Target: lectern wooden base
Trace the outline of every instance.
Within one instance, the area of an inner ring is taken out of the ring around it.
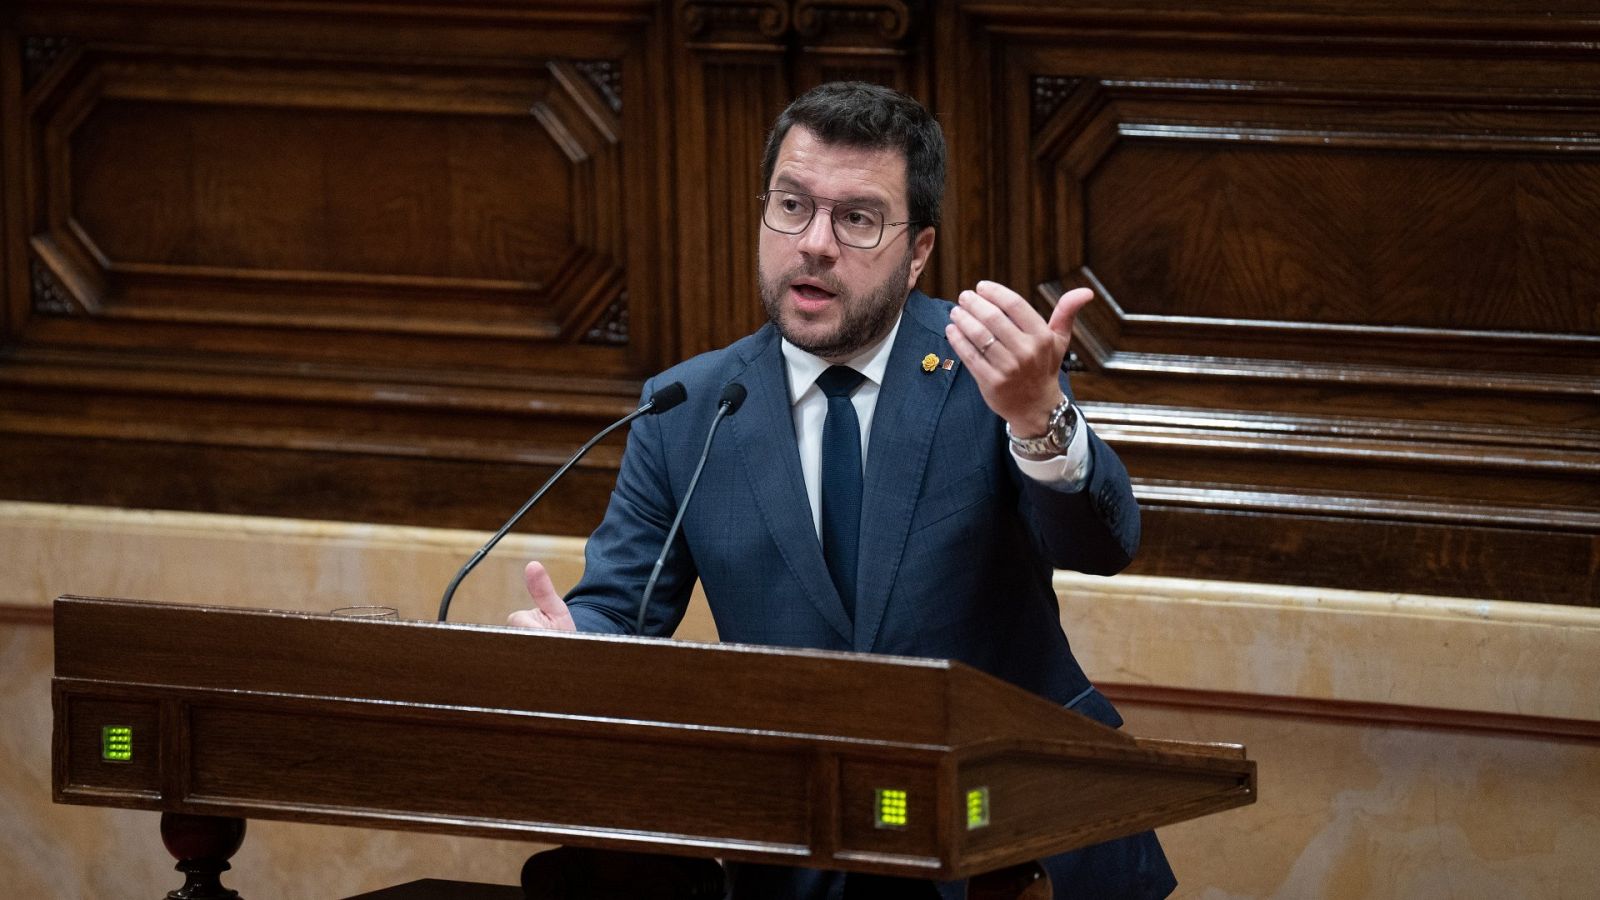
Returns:
[[[926,882],[970,878],[1022,866],[1050,855],[1254,802],[1257,771],[1240,746],[1139,739],[1110,729],[976,670],[950,661],[543,632],[428,622],[345,620],[322,615],[64,597],[55,603],[54,800],[242,821],[256,818],[447,833],[619,851],[826,869]]]
[[[166,812],[161,815],[160,830],[164,845],[178,862],[176,869],[185,875],[186,881],[182,887],[167,894],[167,900],[238,900],[238,893],[222,886],[219,875],[230,868],[229,860],[242,844],[247,824],[240,818],[185,814]]]

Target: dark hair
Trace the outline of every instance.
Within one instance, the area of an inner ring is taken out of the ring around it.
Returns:
[[[938,226],[946,173],[946,147],[941,127],[929,111],[915,99],[886,87],[864,82],[830,82],[813,89],[793,101],[777,118],[767,140],[762,165],[763,190],[770,186],[780,146],[792,126],[801,125],[825,143],[870,149],[894,149],[900,151],[906,163],[909,216],[917,225],[911,230],[913,234],[923,226]]]

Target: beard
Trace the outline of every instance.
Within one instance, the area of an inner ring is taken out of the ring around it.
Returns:
[[[896,271],[861,295],[849,290],[826,268],[801,265],[770,279],[761,273],[760,291],[764,310],[783,338],[801,349],[830,361],[848,359],[884,337],[900,314],[909,293],[909,275],[913,255],[908,247]],[[805,323],[796,313],[785,314],[784,302],[790,282],[799,278],[809,278],[820,282],[824,289],[833,293],[840,312],[840,319],[830,331],[801,333]]]

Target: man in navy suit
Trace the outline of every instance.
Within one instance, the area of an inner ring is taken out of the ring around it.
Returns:
[[[1051,579],[1054,567],[1110,575],[1130,563],[1139,541],[1139,513],[1124,466],[1073,406],[1063,367],[1075,314],[1093,297],[1085,288],[1066,293],[1046,321],[1014,290],[983,280],[950,304],[914,290],[934,246],[945,173],[945,144],[939,125],[921,104],[888,88],[836,82],[802,95],[781,114],[766,145],[758,268],[767,326],[727,347],[689,360],[652,379],[643,392],[680,380],[692,400],[668,415],[635,420],[606,516],[587,544],[585,576],[563,601],[539,562],[525,573],[534,608],[511,614],[512,625],[631,634],[642,591],[682,499],[724,386],[737,381],[749,392],[741,411],[725,421],[656,587],[645,626],[649,634],[670,634],[699,579],[723,641],[958,659],[1116,728],[1122,719],[1085,677],[1067,644]],[[1176,885],[1154,835],[1148,832],[1043,860],[1059,898],[1163,897]],[[850,882],[837,873],[730,864],[733,897],[837,899]],[[956,883],[938,889],[947,898],[963,895]]]

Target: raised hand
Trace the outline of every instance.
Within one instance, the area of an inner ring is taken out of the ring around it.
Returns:
[[[1083,287],[1064,293],[1047,322],[1020,295],[1000,283],[980,281],[973,290],[962,291],[946,331],[947,339],[975,379],[988,406],[1008,422],[1014,435],[1025,438],[1044,434],[1051,411],[1063,397],[1058,381],[1059,371],[1070,344],[1073,321],[1080,310],[1093,298],[1093,291]]]

